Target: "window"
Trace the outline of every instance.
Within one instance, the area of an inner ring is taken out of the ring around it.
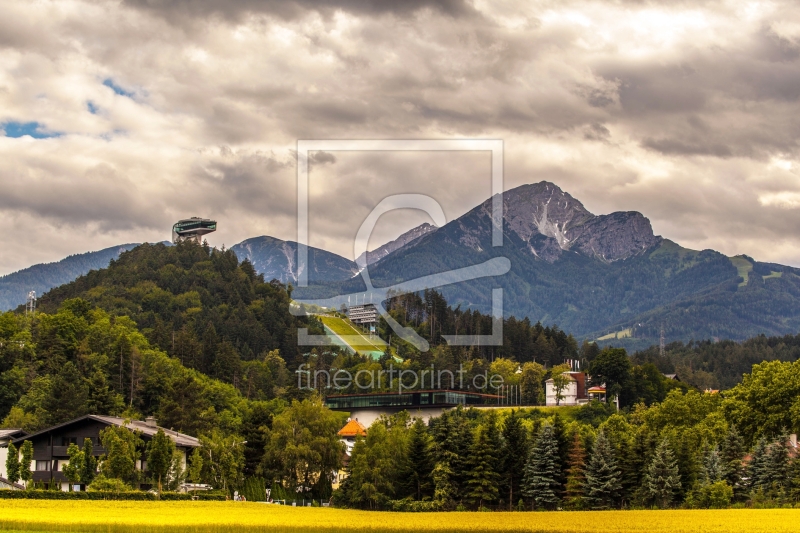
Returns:
[[[62,440],[62,446],[68,446],[71,444],[77,444],[77,437],[62,437],[61,442]]]
[[[50,464],[49,460],[36,460],[35,465],[35,470],[38,471],[49,471],[50,469]]]

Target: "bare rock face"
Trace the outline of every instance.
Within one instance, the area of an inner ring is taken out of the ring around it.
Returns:
[[[573,241],[572,248],[580,250],[583,254],[596,257],[605,261],[610,262],[630,257],[644,251],[660,242],[662,238],[653,234],[652,228],[649,220],[640,213],[632,212],[617,212],[606,215],[597,216],[585,224],[583,232]]]
[[[598,216],[591,213],[577,200],[554,184],[545,181],[534,184],[524,185],[506,192],[503,197],[504,215],[507,228],[529,243],[531,253],[542,260],[553,262],[559,258],[562,251],[570,250],[608,262],[622,260],[644,251],[660,242],[662,238],[654,235],[649,220],[638,212],[619,212]],[[483,207],[487,209],[491,206],[488,200]]]

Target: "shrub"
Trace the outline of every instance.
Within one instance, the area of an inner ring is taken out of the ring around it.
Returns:
[[[725,481],[717,481],[717,482],[703,485],[690,492],[685,501],[685,506],[691,508],[722,509],[730,507],[731,501],[733,497],[733,489]]]
[[[94,481],[87,487],[87,491],[92,492],[114,492],[112,493],[128,492],[132,490],[130,486],[125,483],[120,479],[116,478],[109,478],[101,474],[94,479]]]

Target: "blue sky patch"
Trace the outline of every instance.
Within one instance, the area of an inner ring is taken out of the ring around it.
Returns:
[[[127,91],[114,82],[111,78],[105,79],[102,84],[112,89],[116,94],[124,96],[131,98],[134,96],[134,93],[130,91]]]
[[[6,137],[17,138],[28,135],[36,139],[40,139],[60,136],[62,134],[43,131],[43,126],[37,122],[29,122],[25,123],[19,122],[8,122],[0,124],[0,128],[4,130]]]
[[[87,104],[88,111],[93,114],[97,114],[99,110],[99,109],[92,101],[88,101]]]

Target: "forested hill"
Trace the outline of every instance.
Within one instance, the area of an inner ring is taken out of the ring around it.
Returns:
[[[56,262],[35,265],[7,275],[0,277],[0,311],[12,309],[25,303],[26,297],[29,291],[36,291],[38,296],[52,288],[69,282],[90,271],[107,267],[112,259],[116,258],[123,252],[138,246],[138,244],[124,244],[97,251],[72,255]]]
[[[293,317],[289,312],[289,295],[285,286],[277,282],[265,282],[248,261],[240,262],[231,250],[218,250],[192,243],[184,243],[174,246],[144,244],[123,254],[106,269],[91,272],[44,295],[40,301],[40,310],[51,313],[66,299],[81,298],[112,314],[130,316],[151,343],[178,359],[186,366],[231,383],[241,380],[246,363],[264,355],[271,350],[278,350],[290,366],[298,364],[297,327],[306,327],[305,319]]]

